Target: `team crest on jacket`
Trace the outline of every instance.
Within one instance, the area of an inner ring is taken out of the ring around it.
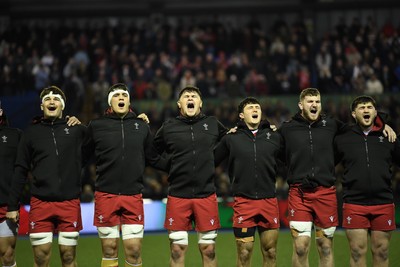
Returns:
[[[2,140],[4,140],[1,142],[6,143],[7,143],[7,136],[3,135],[5,136],[2,136]]]
[[[269,140],[270,140],[271,134],[272,133],[267,132],[266,135],[266,139]]]
[[[208,124],[204,123],[203,126],[205,131],[208,131]]]
[[[69,129],[68,128],[64,128],[64,131],[66,135],[67,135],[71,134],[69,133]]]
[[[327,122],[324,118],[322,121],[323,127],[325,127],[327,123]]]
[[[383,136],[379,136],[379,142],[382,143],[383,143],[384,137]]]
[[[137,122],[135,124],[134,122],[135,130],[139,130],[139,125]]]

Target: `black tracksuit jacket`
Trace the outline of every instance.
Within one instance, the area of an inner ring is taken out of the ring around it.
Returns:
[[[366,136],[358,125],[354,125],[343,133],[339,135],[335,138],[335,147],[337,160],[341,161],[345,169],[342,183],[343,189],[343,199],[345,203],[364,205],[372,205],[393,203],[393,195],[391,182],[392,180],[392,175],[391,168],[393,162],[400,166],[400,142],[398,138],[394,143],[390,143],[386,137],[382,134],[382,127],[378,126],[374,127],[372,131]]]
[[[9,127],[4,125],[0,125],[0,205],[3,205],[7,204],[9,191],[10,191],[11,183],[14,171],[14,165],[17,153],[17,149],[19,141],[21,137],[22,132],[18,129]]]
[[[275,188],[277,165],[277,159],[281,150],[282,139],[279,133],[271,130],[267,121],[262,121],[255,137],[244,122],[240,122],[236,133],[225,135],[215,150],[215,160],[217,165],[226,158],[228,158],[229,174],[234,196],[240,196],[252,199],[273,198],[276,192]]]
[[[194,118],[187,118],[180,116],[167,120],[157,132],[154,141],[157,149],[159,153],[167,153],[170,158],[169,183],[169,195],[182,198],[203,198],[215,193],[214,176],[215,169],[214,160],[214,149],[218,141],[226,134],[227,130],[215,117],[207,116],[201,114]]]
[[[165,169],[156,164],[161,164],[161,158],[153,146],[153,139],[148,125],[142,120],[137,118],[134,113],[129,112],[123,119],[113,113],[106,114],[100,118],[91,121],[88,127],[88,133],[84,148],[86,157],[90,157],[94,152],[96,167],[96,171],[97,177],[95,186],[97,191],[120,195],[133,195],[141,193],[143,189],[143,174],[146,164],[163,169]]]
[[[279,130],[283,138],[285,161],[288,171],[287,181],[289,185],[296,184],[302,184],[306,179],[317,186],[331,187],[335,182],[334,168],[335,170],[334,149],[333,144],[335,135],[340,131],[344,130],[345,124],[331,117],[322,114],[318,120],[311,124],[298,113],[290,121],[283,123]]]
[[[42,119],[29,127],[25,130],[19,143],[13,179],[8,204],[8,210],[13,211],[18,210],[20,196],[27,179],[28,172],[31,171],[32,175],[31,184],[31,195],[39,199],[46,201],[61,201],[79,198],[81,187],[82,146],[86,132],[86,127],[80,125],[69,127],[64,119],[57,119],[53,121]]]

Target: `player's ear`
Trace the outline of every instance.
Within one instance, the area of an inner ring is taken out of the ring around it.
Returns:
[[[177,105],[179,109],[181,108],[181,104],[180,101],[177,101]]]

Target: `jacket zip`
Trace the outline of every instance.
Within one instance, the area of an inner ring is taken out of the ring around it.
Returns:
[[[58,157],[59,155],[57,143],[54,130],[54,121],[52,121],[51,124],[51,129],[53,140],[55,147],[56,156]],[[59,183],[60,188],[62,183],[61,179],[61,176],[58,177]]]
[[[122,146],[122,160],[126,159],[125,158],[124,150],[125,146],[125,141],[124,126],[124,122],[122,118],[121,117],[120,123],[121,121],[121,130]],[[124,183],[120,183],[121,186]],[[120,177],[122,180],[122,175]],[[121,189],[118,190],[121,192]],[[121,193],[118,194],[121,195]]]
[[[368,147],[367,136],[364,136],[364,140],[365,146],[366,157],[368,172],[368,177],[369,183],[370,185],[372,181],[371,180],[369,168],[370,168],[369,150]]]
[[[195,158],[196,154],[195,145],[195,138],[192,124],[190,127],[191,133],[192,144],[193,150],[193,178],[194,180],[194,176],[196,172],[196,162]],[[195,194],[195,189],[196,188],[192,187],[192,193],[194,197]]]
[[[312,162],[311,160],[312,167],[311,165],[312,172],[311,173],[311,177],[314,178],[315,174],[314,159],[314,155],[313,142],[312,133],[311,129],[312,131],[311,125],[312,127],[311,123],[309,126],[309,130],[310,146],[310,150]]]
[[[257,188],[258,177],[257,168],[257,151],[256,140],[256,136],[254,136],[253,139],[254,156],[254,161],[255,167],[254,172],[255,170],[255,177],[256,187],[254,188]],[[256,199],[258,199],[258,192],[256,189],[255,194]]]
[[[57,157],[59,154],[57,146],[57,142],[55,137],[54,128],[54,122],[51,123],[52,127],[51,128],[53,140],[55,146],[55,150]]]

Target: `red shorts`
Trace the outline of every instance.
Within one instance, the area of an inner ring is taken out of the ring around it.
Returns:
[[[62,201],[59,202],[45,201],[40,200],[32,196],[30,201],[29,222],[29,233],[49,232],[53,232],[55,230],[58,232],[62,231],[65,232],[73,232],[82,230],[81,210],[80,203],[79,199],[75,199]]]
[[[396,229],[395,218],[395,206],[393,203],[389,204],[377,205],[361,205],[345,203],[343,205],[343,219],[342,224],[343,228],[352,229],[368,229],[378,231],[390,231]]]
[[[320,186],[310,190],[302,190],[297,186],[291,186],[289,190],[288,207],[288,217],[289,221],[302,221],[313,222],[317,226],[321,228],[326,228],[338,226],[338,219],[337,204],[336,189],[334,186],[330,187],[324,187]]]
[[[218,204],[216,194],[213,194],[205,198],[180,198],[169,196],[166,207],[166,215],[164,224],[164,228],[168,230],[179,231],[193,230],[192,223],[195,222],[195,230],[201,232],[215,230],[220,228],[220,224],[218,212]]]
[[[137,224],[144,225],[144,214],[143,201],[142,194],[130,195],[119,195],[102,192],[95,192],[95,204],[94,225],[100,227],[108,227],[125,224]]]
[[[235,197],[234,200],[233,211],[234,209],[233,223],[233,227],[240,228],[250,228],[256,226],[260,226],[264,228],[271,229],[275,229],[280,227],[279,218],[279,212],[278,203],[276,198],[268,198],[256,200],[243,197]]]
[[[0,223],[6,220],[7,206],[8,205],[0,205]]]

